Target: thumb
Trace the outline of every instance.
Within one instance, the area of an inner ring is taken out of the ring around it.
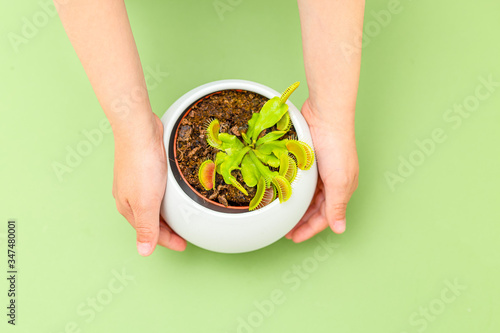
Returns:
[[[140,255],[145,256],[149,256],[153,252],[158,241],[159,235],[159,218],[160,214],[159,212],[159,208],[147,207],[135,210],[134,211],[135,226],[137,237],[137,249]]]
[[[346,228],[346,214],[347,204],[350,198],[340,193],[335,193],[335,189],[330,189],[326,194],[325,199],[326,211],[326,215],[329,225],[333,232],[340,234],[344,232]]]

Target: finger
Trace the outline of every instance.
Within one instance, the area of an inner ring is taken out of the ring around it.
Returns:
[[[321,191],[316,197],[313,203],[308,209],[304,215],[299,223],[302,222],[307,222],[311,216],[313,216],[320,208],[325,199],[325,195],[323,191]]]
[[[299,222],[297,224],[285,237],[289,239],[292,239],[292,235],[295,230],[296,230],[305,223],[320,209],[321,205],[324,201],[325,196],[323,191],[321,191],[316,196],[306,212]]]
[[[158,244],[169,249],[176,251],[184,251],[186,248],[186,241],[174,232],[167,226],[161,223],[160,228],[160,233],[159,237]]]
[[[291,230],[285,235],[285,239],[286,238],[291,240],[292,238],[293,232],[304,223],[306,223],[302,221],[298,221],[300,222]]]
[[[175,251],[184,251],[186,247],[186,241],[171,229],[162,217],[160,217],[160,233],[158,243],[160,245]]]
[[[330,226],[333,232],[340,234],[344,232],[346,228],[346,214],[347,204],[350,198],[350,193],[342,192],[334,189],[328,191],[325,198],[326,206],[326,217]]]
[[[159,233],[159,226],[160,222],[159,217],[160,213],[159,212],[160,204],[141,204],[134,208],[132,205],[132,211],[134,215],[136,233],[137,235],[137,249],[140,255],[145,256],[149,256],[153,252],[158,241]]]
[[[302,242],[312,237],[321,231],[325,229],[328,225],[328,223],[325,217],[324,213],[325,205],[324,201],[320,208],[309,220],[298,228],[292,235],[292,240],[296,243]]]
[[[294,227],[293,229],[288,232],[285,236],[287,239],[291,239],[294,231],[303,224],[313,215],[314,215],[324,200],[324,196],[323,185],[320,178],[319,178],[318,182],[312,201],[308,208],[301,219],[299,221]]]
[[[298,223],[294,226],[292,230],[289,231],[285,237],[289,239],[292,239],[292,235],[299,227],[308,222],[309,219],[315,214],[316,214],[319,209],[321,204],[318,202],[319,203],[315,203],[314,207],[310,207],[308,210]]]

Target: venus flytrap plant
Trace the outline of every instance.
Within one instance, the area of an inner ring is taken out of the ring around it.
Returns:
[[[206,140],[209,145],[219,150],[216,155],[215,161],[207,160],[201,164],[198,175],[200,183],[207,190],[214,189],[216,172],[223,176],[225,184],[233,185],[248,197],[248,192],[232,173],[235,170],[240,170],[245,184],[249,187],[257,186],[256,193],[249,205],[249,210],[261,208],[270,203],[278,196],[281,204],[290,198],[292,190],[291,185],[297,174],[297,168],[304,170],[309,170],[314,162],[314,151],[307,143],[292,139],[281,139],[290,129],[292,125],[286,102],[293,91],[300,85],[298,81],[286,89],[280,97],[274,97],[265,103],[261,110],[253,114],[249,121],[246,133],[242,132],[243,142],[233,135],[226,133],[220,133],[220,125],[218,120],[214,119],[207,124],[206,131]],[[276,125],[277,130],[260,137],[263,131]]]

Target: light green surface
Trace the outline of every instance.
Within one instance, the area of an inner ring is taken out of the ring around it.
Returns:
[[[81,131],[96,129],[104,116],[58,18],[52,16],[16,53],[8,38],[9,33],[21,34],[24,18],[29,20],[41,10],[36,0],[0,3],[0,109],[0,217],[1,275],[5,273],[6,219],[15,217],[19,223],[19,291],[18,326],[6,325],[5,310],[1,310],[1,332],[57,333],[72,332],[73,321],[81,332],[237,332],[240,318],[255,325],[239,332],[395,332],[500,332],[500,290],[500,194],[500,86],[495,89],[458,127],[442,118],[453,104],[472,100],[480,76],[500,82],[500,47],[497,36],[500,29],[500,1],[403,0],[402,10],[377,32],[373,23],[369,45],[364,48],[357,111],[357,138],[361,170],[360,185],[349,206],[347,233],[332,237],[329,230],[298,246],[285,239],[261,251],[238,255],[215,254],[190,245],[185,253],[176,253],[160,248],[149,259],[137,256],[133,231],[115,209],[112,195],[113,135],[107,134],[75,170],[59,181],[52,168],[53,161],[64,163],[67,146],[74,148],[85,139]],[[150,88],[151,105],[159,116],[184,92],[209,81],[229,78],[254,79],[279,91],[298,79],[305,83],[298,12],[294,1],[232,1],[232,9],[219,18],[211,1],[154,1],[127,1],[129,13],[144,67],[170,73]],[[398,173],[399,157],[419,156],[414,141],[429,138],[435,128],[441,128],[446,138],[393,192],[386,180],[386,172]],[[115,273],[124,270],[134,278],[92,317],[86,302],[97,295],[105,302]],[[365,23],[376,22],[370,11],[388,8],[389,1],[367,1]],[[308,94],[304,83],[291,99],[299,107]],[[4,277],[0,283],[1,309],[5,309],[7,284]],[[318,247],[318,239],[337,244],[331,254]],[[291,268],[304,265],[312,272],[297,279]],[[466,289],[453,292],[447,285],[456,282]],[[268,303],[281,294],[272,312]],[[431,307],[427,320],[418,312]],[[265,304],[262,311],[254,303]]]

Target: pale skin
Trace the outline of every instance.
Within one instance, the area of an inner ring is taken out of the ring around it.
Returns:
[[[186,247],[186,241],[176,234],[160,216],[160,205],[165,191],[167,179],[167,161],[163,144],[163,125],[151,109],[142,68],[123,0],[73,0],[61,5],[55,1],[62,23],[88,77],[98,99],[112,127],[115,141],[115,155],[113,193],[118,210],[136,230],[137,251],[144,256],[151,255],[157,244],[176,251],[183,251]],[[320,177],[314,198],[308,210],[294,229],[285,236],[295,242],[305,241],[329,226],[336,233],[343,233],[346,228],[346,207],[358,183],[358,164],[354,132],[354,118],[360,68],[361,52],[351,52],[347,55],[342,52],[341,43],[352,45],[362,30],[365,0],[298,0],[302,31],[304,58],[309,95],[302,108],[302,113],[310,126]]]

